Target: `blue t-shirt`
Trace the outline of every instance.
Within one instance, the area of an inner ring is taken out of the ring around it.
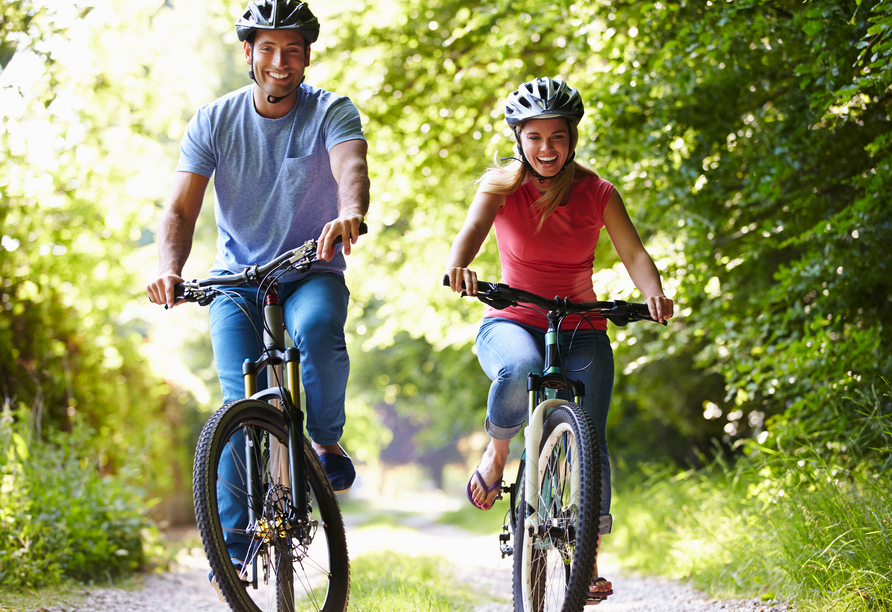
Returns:
[[[340,142],[363,138],[359,112],[349,99],[305,84],[299,86],[296,106],[285,116],[278,119],[263,118],[253,108],[253,83],[200,108],[188,125],[180,146],[181,153],[177,170],[214,178],[216,220],[218,228],[217,253],[211,274],[239,272],[249,265],[266,263],[286,251],[318,237],[324,225],[338,216],[337,184],[331,172],[329,150]],[[339,247],[332,261],[315,263],[312,270],[342,273],[347,265]],[[297,276],[290,274],[282,280],[293,280]]]

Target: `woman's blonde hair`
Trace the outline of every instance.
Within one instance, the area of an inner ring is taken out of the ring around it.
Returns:
[[[493,163],[477,181],[479,191],[501,195],[509,195],[515,192],[528,180],[535,180],[527,167],[519,160],[521,144],[516,141],[514,149],[516,157],[506,165],[500,164],[497,152]],[[541,229],[546,219],[563,203],[568,201],[573,184],[591,175],[598,177],[597,173],[574,160],[563,169],[552,181],[546,191],[536,201],[534,206],[539,215],[537,232]],[[578,141],[578,128],[572,121],[567,121],[571,140],[570,152],[574,152]],[[524,123],[517,128],[518,137],[523,129]]]

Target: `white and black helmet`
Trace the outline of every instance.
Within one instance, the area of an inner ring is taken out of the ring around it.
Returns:
[[[581,97],[578,90],[559,80],[546,77],[542,77],[522,84],[516,91],[509,94],[505,110],[505,119],[510,126],[515,127],[524,122],[533,119],[564,118],[578,125],[583,116],[584,109]]]

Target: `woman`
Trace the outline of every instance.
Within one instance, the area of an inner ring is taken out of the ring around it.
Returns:
[[[495,165],[484,174],[465,221],[452,246],[446,270],[451,290],[477,294],[477,274],[469,267],[491,229],[495,225],[504,283],[542,295],[566,297],[575,302],[596,301],[592,280],[594,256],[601,227],[605,227],[632,280],[643,295],[653,318],[662,322],[673,316],[673,301],[664,295],[656,265],[644,248],[616,189],[592,171],[573,161],[578,137],[577,125],[585,112],[577,90],[556,79],[540,78],[524,84],[509,96],[504,114],[515,135],[517,159],[506,167]],[[487,309],[476,342],[480,364],[493,382],[489,394],[485,427],[491,440],[467,487],[468,498],[478,509],[489,510],[499,493],[511,438],[520,430],[527,415],[527,374],[542,370],[546,319],[530,309],[511,307],[504,310]],[[610,470],[605,431],[613,381],[613,360],[604,320],[580,325],[565,363],[583,381],[586,391],[585,409],[595,424],[601,450],[602,496],[598,547],[604,534],[611,533],[610,498]],[[588,603],[598,603],[612,593],[612,584],[599,576],[595,565]],[[562,328],[573,330],[579,321],[579,315],[566,318]]]

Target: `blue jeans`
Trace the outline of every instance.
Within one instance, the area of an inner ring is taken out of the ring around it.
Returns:
[[[336,444],[341,437],[345,420],[345,395],[349,366],[344,330],[347,314],[349,292],[342,276],[329,273],[315,273],[293,282],[279,283],[279,302],[282,306],[286,325],[301,356],[301,373],[306,405],[306,428],[311,439],[321,445]],[[251,287],[226,288],[226,293],[234,299],[219,295],[210,306],[210,330],[214,354],[224,402],[244,397],[244,382],[241,366],[247,358],[254,360],[260,358],[261,342],[254,329],[262,331],[262,315],[256,308],[257,288]],[[218,484],[218,507],[222,526],[231,557],[244,560],[250,539],[242,533],[247,523],[246,495],[234,493],[231,487]],[[231,456],[232,448],[241,453],[245,446],[243,433],[236,433],[223,451],[218,467],[220,482],[241,480],[237,463]],[[258,378],[258,389],[266,388],[265,370]],[[242,309],[252,316],[250,322]]]
[[[511,439],[521,429],[528,416],[529,394],[527,390],[527,379],[530,372],[541,374],[544,368],[545,330],[515,322],[504,318],[491,317],[484,319],[476,339],[478,359],[485,373],[493,381],[489,391],[485,428],[492,438],[500,440]],[[613,357],[609,339],[604,330],[579,329],[575,334],[571,330],[562,332],[562,350],[565,372],[568,377],[580,380],[585,386],[584,408],[595,426],[600,452],[602,484],[601,523],[603,533],[609,533],[611,492],[610,462],[605,432],[613,386],[614,370]]]

